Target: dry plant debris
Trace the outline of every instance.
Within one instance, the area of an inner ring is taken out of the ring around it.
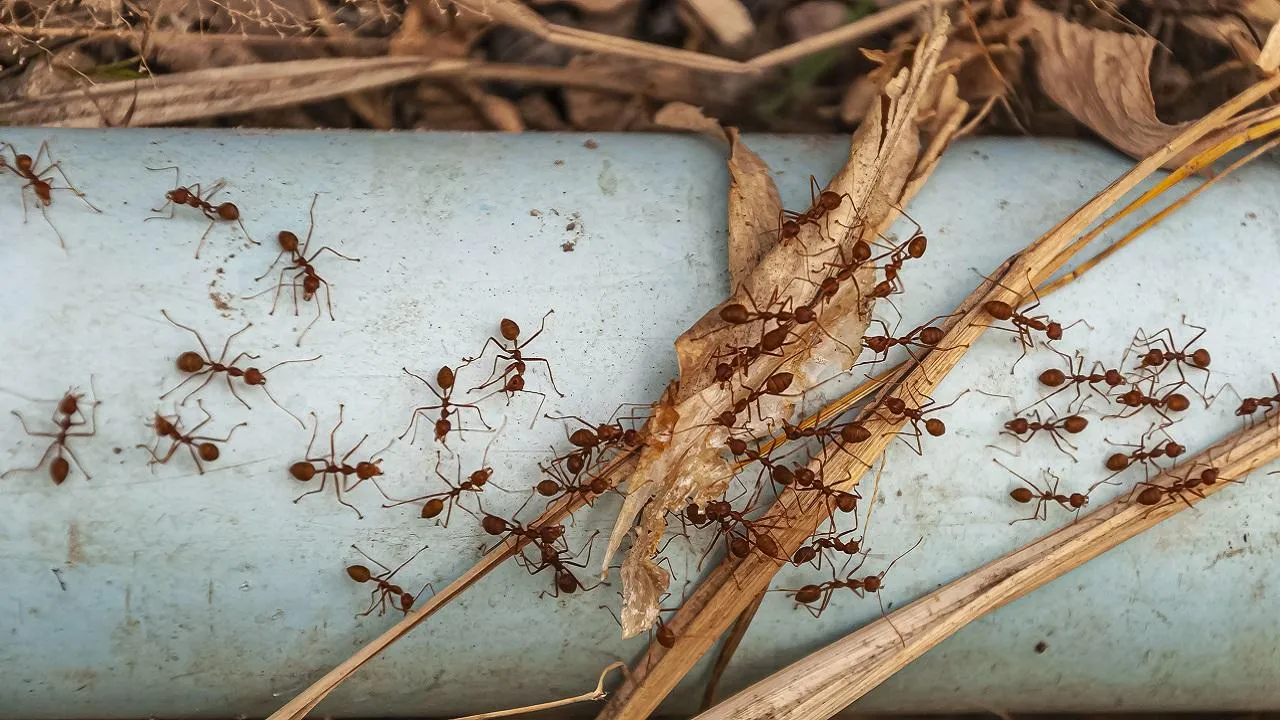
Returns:
[[[847,132],[861,124],[875,98],[924,37],[925,26],[915,19],[933,0],[847,7],[817,0],[789,5],[721,0],[582,0],[566,4],[507,0],[330,1],[214,0],[204,3],[134,0],[111,4],[0,2],[0,111],[11,124],[104,126],[206,123],[268,126],[601,131],[658,129],[657,113],[672,100],[700,106],[708,116],[748,132]],[[970,106],[961,132],[1067,135],[1094,134],[1137,158],[1251,82],[1280,55],[1277,43],[1263,41],[1280,17],[1280,0],[1187,7],[1145,0],[1117,3],[973,3],[968,0],[936,0],[952,18],[942,67],[956,79],[955,94]]]

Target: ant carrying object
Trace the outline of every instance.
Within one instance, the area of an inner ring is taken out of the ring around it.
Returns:
[[[309,214],[310,222],[307,235],[300,248],[298,236],[287,229],[278,233],[277,240],[281,249],[273,262],[263,274],[257,277],[255,282],[265,278],[287,254],[289,260],[281,270],[276,286],[245,298],[249,299],[276,290],[270,315],[274,315],[282,289],[287,283],[292,289],[296,317],[299,313],[298,302],[298,287],[302,287],[302,300],[309,303],[323,287],[325,297],[325,306],[331,321],[335,320],[331,300],[331,284],[316,271],[313,263],[320,254],[327,251],[344,260],[357,262],[361,259],[346,256],[327,246],[321,247],[308,258],[307,254],[315,224],[314,210],[318,194],[313,197]],[[297,338],[296,345],[300,347],[303,338],[320,318],[322,310],[318,299],[316,299],[317,315]],[[295,274],[290,278],[286,278],[286,274],[292,270]]]
[[[1016,503],[1025,504],[1036,501],[1035,509],[1030,516],[1013,520],[1009,524],[1029,520],[1047,520],[1047,503],[1054,502],[1066,509],[1075,511],[1077,518],[1080,510],[1089,503],[1089,494],[1073,493],[1066,495],[1058,493],[1059,478],[1055,475],[1048,473],[1053,479],[1053,485],[1043,489],[994,458],[995,463],[1022,481],[1028,487],[1019,487],[1010,492],[1010,496]]]
[[[148,465],[167,464],[180,447],[186,446],[200,474],[204,474],[202,462],[213,462],[219,459],[221,452],[216,443],[227,443],[236,429],[247,425],[247,422],[238,423],[229,430],[226,437],[220,438],[194,435],[197,431],[212,420],[212,416],[205,408],[201,400],[197,400],[197,406],[205,416],[197,425],[186,432],[181,431],[181,416],[165,417],[156,412],[151,425],[158,436],[155,447],[149,447],[140,443],[137,447],[148,451],[152,458]],[[171,442],[163,457],[158,454],[159,444],[167,439]]]
[[[321,479],[320,486],[295,498],[294,503],[309,495],[323,492],[327,481],[332,475],[336,497],[339,503],[350,508],[363,520],[363,515],[358,509],[343,498],[343,492],[349,492],[366,480],[371,481],[383,496],[387,497],[375,478],[383,474],[380,465],[382,460],[376,455],[368,461],[359,462],[353,467],[346,462],[368,438],[367,434],[338,460],[336,450],[336,433],[343,423],[345,406],[340,404],[339,419],[330,434],[330,453],[326,456],[312,457],[311,453],[318,430],[318,418],[313,411],[311,415],[314,425],[304,460],[295,463],[289,467],[289,472],[298,482],[308,483],[318,474]],[[354,476],[357,480],[353,483],[344,487],[344,479]]]
[[[490,336],[484,345],[480,354],[473,358],[464,358],[464,362],[469,364],[482,357],[491,342],[498,348],[490,378],[480,385],[471,388],[472,393],[500,382],[501,386],[496,392],[504,392],[509,400],[517,391],[540,395],[545,402],[545,393],[526,389],[524,376],[528,362],[542,362],[546,367],[551,385],[554,391],[562,397],[565,395],[556,388],[550,364],[547,358],[524,356],[524,349],[545,330],[545,319],[555,311],[550,309],[543,317],[538,330],[522,342],[519,341],[520,327],[515,321],[503,317],[500,323],[500,330],[503,340]],[[499,362],[508,362],[506,368],[499,372],[498,367]],[[510,343],[510,347],[504,346],[504,341]]]
[[[417,407],[413,411],[409,425],[399,439],[403,439],[412,429],[415,433],[409,444],[416,440],[417,420],[432,410],[440,410],[439,417],[434,422],[434,438],[447,448],[446,436],[453,430],[453,424],[449,417],[460,418],[459,408],[468,408],[475,411],[480,421],[487,430],[493,430],[485,421],[478,405],[453,402],[452,397],[456,380],[455,370],[447,366],[443,366],[437,371],[436,380],[439,390],[428,381],[402,367],[405,373],[423,383],[439,401],[435,404]],[[458,426],[457,433],[474,431]]]
[[[21,188],[24,223],[26,219],[26,193],[29,188],[35,197],[37,205],[46,221],[55,232],[62,248],[66,251],[66,244],[61,234],[48,217],[46,208],[52,204],[52,190],[69,190],[94,212],[103,212],[91,203],[71,182],[61,167],[60,161],[54,161],[46,140],[41,145],[35,157],[19,153],[13,145],[7,142],[0,142],[0,148],[6,149],[14,156],[11,162],[0,153],[0,173],[6,169],[27,183]],[[53,177],[49,174],[56,170],[67,186],[53,186],[50,181]],[[39,167],[41,158],[47,155],[49,164],[42,168]]]
[[[209,201],[226,186],[225,180],[220,180],[206,191],[202,191],[200,183],[185,187],[180,184],[180,170],[176,165],[159,168],[147,168],[153,171],[175,170],[175,188],[165,193],[167,202],[160,208],[151,211],[162,214],[165,208],[169,208],[168,216],[161,214],[147,218],[147,220],[164,218],[173,219],[175,206],[184,205],[199,210],[209,221],[209,225],[201,236],[194,257],[198,258],[209,233],[217,222],[237,222],[248,241],[256,245],[261,244],[249,235],[242,222],[239,208],[234,203],[224,202],[215,206]]]
[[[57,451],[49,465],[49,476],[56,485],[60,485],[67,479],[70,469],[69,457],[85,476],[86,480],[92,479],[68,444],[69,437],[90,437],[96,434],[96,411],[102,401],[96,400],[92,403],[90,417],[86,419],[80,402],[84,395],[73,390],[67,391],[56,406],[50,422],[58,429],[54,431],[31,431],[24,418],[16,409],[11,411],[19,420],[26,434],[30,436],[52,438],[51,442],[42,455],[38,463],[31,467],[10,469],[0,475],[1,479],[17,472],[30,472],[40,469],[49,459],[51,452]],[[72,430],[88,426],[87,430]],[[63,457],[64,451],[68,457]]]
[[[416,600],[415,596],[404,591],[399,585],[391,583],[391,578],[428,547],[423,547],[393,570],[374,559],[352,543],[351,547],[368,560],[382,569],[382,573],[374,575],[367,566],[356,564],[350,565],[345,568],[348,578],[359,584],[373,583],[374,588],[371,592],[371,601],[369,607],[363,613],[358,613],[356,617],[368,616],[377,608],[379,617],[383,615],[388,604],[394,609],[407,614]],[[427,582],[419,594],[431,587],[434,596],[432,584]]]
[[[253,323],[249,323],[228,337],[221,354],[217,360],[212,360],[212,355],[200,334],[192,328],[176,322],[168,314],[166,310],[161,310],[164,317],[172,324],[193,334],[203,350],[203,355],[194,351],[186,351],[180,354],[176,361],[177,369],[189,375],[182,382],[159,397],[163,399],[199,376],[206,375],[205,380],[181,400],[183,404],[210,383],[219,372],[225,373],[227,384],[231,392],[248,410],[252,408],[238,393],[232,379],[241,378],[246,385],[259,386],[273,403],[305,427],[301,419],[278,403],[266,386],[266,375],[277,367],[292,363],[310,362],[320,359],[321,354],[309,359],[288,360],[279,362],[263,371],[253,367],[240,368],[235,365],[242,358],[257,359],[261,356],[242,351],[228,363],[224,362],[233,339],[250,328]]]

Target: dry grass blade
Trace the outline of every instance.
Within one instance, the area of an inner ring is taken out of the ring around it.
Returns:
[[[499,711],[469,715],[451,720],[489,720],[496,718],[527,714],[583,702],[595,701],[607,697],[607,693],[604,689],[605,679],[610,672],[619,668],[625,668],[625,662],[614,662],[607,666],[600,674],[597,685],[593,690],[574,696],[558,700]]]
[[[1026,546],[999,559],[870,624],[753,685],[697,717],[702,720],[824,720],[831,717],[902,668],[977,618],[1025,595],[1200,501],[1189,492],[1185,498],[1150,507],[1131,502],[1124,496]],[[1280,424],[1274,419],[1235,435],[1150,481],[1167,487],[1196,467],[1216,467],[1224,478],[1237,479],[1280,456]],[[1224,489],[1231,483],[1221,482],[1196,488],[1207,497]]]
[[[719,682],[747,631],[765,597],[766,593],[760,593],[752,604],[747,607],[734,623],[715,661],[705,688],[700,711],[704,711],[714,705]]]
[[[225,114],[233,114],[319,101],[414,80],[446,79],[493,80],[574,87],[629,96],[644,93],[653,98],[676,100],[689,99],[678,89],[649,88],[640,78],[633,81],[611,75],[561,68],[489,63],[470,60],[441,60],[413,57],[390,57],[366,59],[320,59],[247,65],[164,75],[147,80],[119,82],[0,104],[0,116],[9,124],[79,127],[100,127],[134,107],[131,125],[142,126],[185,122]]]
[[[957,315],[946,325],[941,347],[968,348],[984,331],[989,319],[980,308],[990,299],[1018,304],[1034,285],[1071,258],[1072,240],[1094,223],[1121,198],[1166,163],[1211,132],[1220,129],[1245,108],[1280,87],[1280,74],[1255,85],[1191,125],[1185,132],[1136,165],[1075,212],[997,269],[993,276],[1001,285],[987,280],[958,307]],[[634,720],[648,716],[753,599],[767,588],[780,563],[757,552],[739,561],[731,558],[717,566],[687,600],[682,608],[667,624],[683,641],[668,651],[653,642],[629,679],[601,713],[600,718]],[[852,488],[900,430],[904,421],[890,421],[865,410],[860,419],[872,434],[872,440],[856,446],[855,458],[846,453],[834,453],[820,469],[829,477],[848,477],[833,485],[839,489]],[[800,503],[784,493],[768,512],[782,528],[774,538],[789,556],[827,516],[819,502],[807,509],[799,509]],[[934,351],[925,356],[919,366],[905,371],[903,376],[888,383],[898,398],[925,398],[950,371],[963,353]]]

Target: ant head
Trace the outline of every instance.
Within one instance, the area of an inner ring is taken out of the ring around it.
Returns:
[[[245,382],[250,385],[264,385],[266,380],[264,373],[255,367],[246,369],[243,377]]]
[[[56,485],[60,485],[65,481],[69,474],[70,467],[67,459],[62,457],[57,457],[50,463],[50,477]]]
[[[537,529],[538,538],[544,545],[550,545],[563,537],[565,530],[563,524],[544,525]]]
[[[319,289],[321,282],[319,277],[313,274],[307,274],[303,280],[304,300],[310,300]]]
[[[291,253],[297,252],[299,245],[299,240],[296,234],[291,231],[285,230],[278,233],[278,242],[283,251]]]
[[[1104,380],[1109,387],[1116,387],[1125,384],[1126,380],[1122,374],[1117,369],[1109,369],[1105,371]]]
[[[512,342],[516,341],[520,333],[520,327],[516,322],[507,318],[503,318],[500,322],[500,332],[504,339]]]
[[[362,565],[351,565],[346,568],[346,572],[352,580],[358,583],[364,583],[370,580],[372,576],[371,571],[366,567]]]
[[[1010,497],[1016,502],[1025,504],[1031,501],[1034,496],[1031,490],[1025,487],[1019,487],[1010,492]]]
[[[1219,473],[1218,469],[1210,467],[1212,468],[1207,468],[1200,473],[1200,478],[1203,483],[1209,485],[1215,484],[1219,477]]]
[[[750,315],[746,307],[740,303],[735,303],[724,306],[719,312],[719,317],[725,322],[732,324],[744,324],[750,321]]]
[[[377,462],[358,462],[356,468],[356,475],[361,480],[366,480],[383,474]]]
[[[1068,433],[1076,434],[1082,431],[1087,427],[1088,423],[1087,419],[1078,415],[1073,415],[1068,417],[1064,420],[1063,427]]]
[[[730,363],[721,362],[716,364],[714,376],[716,381],[721,383],[725,383],[731,380],[734,372],[734,368]]]
[[[1179,393],[1172,393],[1165,398],[1165,404],[1171,411],[1178,412],[1182,412],[1186,410],[1190,407],[1190,401],[1186,396]]]
[[[589,486],[592,493],[598,495],[603,494],[609,490],[610,486],[608,482],[605,478],[597,476],[590,481]]]
[[[211,442],[204,442],[197,445],[197,452],[200,458],[207,462],[213,462],[220,458],[220,451],[218,447]]]
[[[406,592],[402,592],[399,597],[401,606],[401,611],[406,613],[411,609],[415,599],[413,595]]]
[[[157,435],[164,436],[169,435],[177,430],[172,422],[157,413],[154,417],[152,425]],[[59,412],[63,412],[63,406],[61,403],[59,407]],[[68,415],[71,413],[63,413]]]
[[[186,373],[192,373],[197,372],[203,368],[205,364],[204,357],[193,351],[187,351],[180,354],[177,359],[176,365],[179,370]]]
[[[1050,387],[1057,387],[1062,385],[1066,380],[1066,376],[1064,372],[1055,368],[1046,370],[1039,375],[1039,382],[1044,385]]]
[[[504,519],[493,515],[486,514],[482,520],[482,527],[486,533],[496,536],[506,532],[509,526],[508,522]]]
[[[309,462],[299,461],[290,466],[289,471],[292,476],[297,480],[303,482],[307,482],[313,479],[316,473],[315,467]]]
[[[863,336],[863,344],[877,354],[886,352],[888,350],[890,338],[887,336]]]
[[[437,517],[444,510],[444,501],[439,498],[432,498],[425,503],[419,516],[424,519],[429,519]]]
[[[230,202],[225,202],[220,204],[216,208],[216,212],[220,219],[227,221],[235,221],[240,219],[240,212],[237,206]]]
[[[1237,416],[1250,415],[1257,411],[1259,407],[1257,400],[1253,398],[1245,398],[1235,413]]]
[[[993,300],[984,303],[983,308],[986,313],[998,320],[1009,320],[1013,315],[1014,311],[1012,306],[1004,301]]]
[[[454,371],[449,366],[442,366],[438,371],[436,376],[437,384],[441,390],[446,391],[450,390],[454,385],[456,380]]]
[[[937,418],[928,418],[925,423],[925,429],[927,433],[934,437],[938,437],[944,435],[946,431],[946,427],[943,421]]]
[[[736,413],[730,410],[726,410],[715,416],[714,421],[715,423],[728,428],[732,428],[736,425],[737,421]]]
[[[1105,463],[1106,468],[1114,472],[1118,472],[1123,470],[1129,466],[1130,462],[1129,457],[1121,453],[1115,453],[1108,457]]]
[[[1141,406],[1144,396],[1141,389],[1135,387],[1119,396],[1117,402],[1126,406],[1135,407]]]
[[[489,480],[493,473],[493,469],[488,467],[484,467],[473,472],[469,476],[469,481],[476,487],[483,487]]]
[[[808,324],[816,321],[816,311],[808,305],[802,305],[795,310],[793,316],[796,323],[801,324]]]
[[[559,494],[561,490],[561,485],[556,481],[552,479],[544,479],[535,485],[535,491],[540,495],[547,497],[553,497]]]
[[[1196,350],[1191,357],[1192,363],[1197,367],[1202,368],[1206,368],[1209,366],[1211,359],[1209,352],[1202,348]]]
[[[79,398],[83,397],[83,395],[68,392],[58,403],[58,412],[63,415],[72,415],[76,413],[78,409]]]

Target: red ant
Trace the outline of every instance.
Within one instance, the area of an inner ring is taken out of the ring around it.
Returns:
[[[489,535],[496,536],[505,534],[510,538],[522,538],[526,541],[542,546],[552,547],[564,537],[565,529],[563,524],[557,524],[534,526],[527,527],[516,521],[485,513],[481,520],[482,529]]]
[[[1010,321],[1014,327],[1010,328],[993,325],[980,325],[985,327],[1017,333],[1022,349],[1021,355],[1011,368],[1011,374],[1030,349],[1034,348],[1035,343],[1032,331],[1043,332],[1049,342],[1062,339],[1064,330],[1085,321],[1079,320],[1064,328],[1059,322],[1051,320],[1047,315],[1030,316],[1030,313],[1040,306],[1041,302],[1033,284],[1031,291],[1035,299],[1035,303],[1020,309],[1004,301],[992,300],[985,302],[982,307],[987,314],[997,320]],[[996,282],[1007,290],[1007,286]]]
[[[1270,414],[1280,403],[1280,382],[1275,373],[1271,373],[1273,384],[1277,392],[1272,396],[1241,398],[1241,404],[1235,411],[1235,416],[1251,416],[1260,409],[1265,408],[1264,418]]]
[[[859,578],[854,576],[866,560],[865,556],[851,572],[843,579],[838,578],[819,584],[808,584],[794,591],[789,591],[797,603],[803,606],[815,618],[819,617],[828,605],[834,592],[841,588],[847,588],[859,597],[863,597],[868,593],[876,595],[881,607],[882,615],[887,618],[879,591],[883,588],[883,579],[896,563],[921,544],[923,537],[913,546],[896,558],[880,573]],[[890,625],[897,634],[905,646],[905,640],[890,621]],[[819,603],[815,609],[814,603]]]
[[[435,440],[448,447],[445,438],[452,429],[451,415],[461,417],[458,408],[469,408],[475,411],[484,427],[491,431],[480,410],[476,404],[457,403],[452,400],[452,394],[455,388],[455,371],[447,366],[443,366],[437,371],[436,380],[439,390],[426,380],[402,367],[405,373],[423,383],[440,402],[436,404],[418,407],[413,410],[410,424],[399,438],[402,439],[414,429],[414,436],[411,440],[411,445],[416,439],[416,426],[419,415],[426,415],[427,411],[440,409],[439,418],[434,421],[434,432]],[[458,433],[470,431],[459,427]]]
[[[492,336],[488,338],[479,355],[474,358],[464,358],[464,362],[469,363],[482,357],[489,344],[493,344],[498,348],[490,378],[482,384],[470,389],[473,392],[502,381],[502,387],[498,390],[507,394],[508,400],[515,392],[526,392],[540,395],[545,402],[545,393],[525,389],[524,374],[527,362],[534,361],[542,362],[546,367],[552,388],[559,396],[564,397],[555,384],[549,361],[541,357],[528,357],[523,355],[524,349],[544,331],[546,317],[555,311],[550,309],[543,317],[538,330],[522,342],[519,342],[520,326],[514,321],[504,317],[500,322],[500,333],[505,341],[511,344],[510,348],[506,347],[503,342]],[[507,366],[499,375],[498,366],[499,361],[510,361]]]
[[[1197,391],[1203,399],[1207,390],[1211,357],[1209,351],[1203,348],[1188,352],[1192,345],[1205,334],[1206,328],[1187,323],[1185,314],[1182,319],[1183,325],[1200,331],[1180,348],[1176,347],[1170,328],[1165,328],[1153,335],[1147,337],[1140,329],[1134,340],[1132,348],[1143,347],[1149,348],[1140,357],[1139,370],[1151,370],[1151,378],[1157,378],[1167,366],[1175,366],[1184,384],[1186,379],[1183,367],[1191,367],[1205,372],[1206,391]],[[1150,347],[1158,343],[1162,346],[1158,348]]]
[[[384,509],[426,500],[419,516],[424,519],[433,519],[445,511],[445,518],[441,525],[446,528],[451,517],[452,509],[456,506],[471,514],[475,515],[461,505],[461,495],[465,492],[480,494],[490,482],[494,471],[487,463],[488,448],[486,449],[484,466],[472,472],[466,480],[462,480],[460,461],[457,470],[458,483],[455,485],[439,471],[442,460],[441,453],[437,450],[437,462],[434,473],[448,486],[448,490],[429,494],[415,498],[383,505]],[[495,483],[494,487],[507,492]]]
[[[910,407],[900,398],[892,396],[887,396],[877,403],[877,411],[882,408],[888,411],[890,415],[907,419],[911,422],[916,440],[916,446],[912,447],[909,441],[903,441],[919,455],[923,455],[922,440],[924,432],[934,437],[939,437],[945,434],[946,430],[945,422],[938,418],[926,418],[925,415],[950,407],[957,403],[969,390],[964,390],[951,403],[938,405],[935,400],[926,396],[927,402],[917,408]],[[922,433],[921,422],[924,426]]]
[[[1123,405],[1128,408],[1103,419],[1134,417],[1146,407],[1150,407],[1163,417],[1169,424],[1173,421],[1164,413],[1165,409],[1174,412],[1183,412],[1190,408],[1190,401],[1186,396],[1180,393],[1171,391],[1162,397],[1148,396],[1136,385],[1116,398],[1116,403]]]
[[[930,324],[935,321],[950,316],[939,316],[925,324],[919,326],[902,336],[894,337],[883,320],[874,319],[870,322],[880,324],[884,330],[884,335],[871,336],[865,335],[862,340],[863,346],[876,353],[877,357],[872,364],[885,360],[889,351],[895,346],[902,346],[918,363],[921,359],[910,349],[914,347],[928,349],[949,350],[954,348],[936,348],[936,345],[944,339],[945,331]]]
[[[310,212],[310,223],[307,235],[300,249],[298,237],[293,232],[286,230],[279,232],[277,238],[281,249],[274,261],[263,274],[254,279],[259,281],[268,275],[284,256],[289,255],[290,260],[280,272],[272,307],[268,315],[273,315],[276,309],[280,293],[286,282],[285,274],[291,270],[297,271],[287,282],[293,290],[296,317],[298,311],[297,288],[301,285],[303,292],[302,301],[311,301],[323,285],[326,296],[326,305],[331,321],[335,319],[332,311],[330,283],[319,275],[312,262],[323,252],[327,251],[344,260],[359,262],[359,258],[348,257],[327,246],[322,247],[308,258],[307,253],[314,228],[314,208],[319,194],[313,196]],[[321,309],[317,300],[317,315],[298,337],[296,344],[299,348],[304,336],[321,317]],[[270,288],[248,298],[252,298],[270,292]]]
[[[1040,431],[1044,431],[1048,433],[1058,449],[1074,459],[1073,455],[1061,446],[1065,444],[1073,449],[1079,449],[1067,440],[1063,433],[1077,434],[1083,431],[1088,425],[1087,419],[1079,415],[1072,415],[1062,418],[1051,417],[1043,421],[1038,411],[1033,411],[1034,421],[1021,417],[1017,417],[1003,424],[1005,429],[1002,433],[1013,437],[1020,442],[1026,443]],[[1031,433],[1023,437],[1027,432]]]
[[[336,433],[344,421],[344,405],[340,404],[339,419],[330,434],[330,454],[324,457],[309,457],[318,431],[318,418],[314,412],[310,413],[314,423],[313,432],[306,452],[307,458],[290,466],[289,473],[299,482],[310,482],[318,473],[321,478],[320,486],[295,498],[294,503],[309,495],[322,492],[330,475],[333,476],[335,493],[339,503],[352,509],[361,520],[363,516],[357,508],[343,499],[343,492],[349,492],[366,480],[371,481],[386,498],[385,494],[377,482],[376,477],[384,474],[380,468],[381,458],[360,462],[354,466],[348,465],[347,461],[368,438],[368,433],[350,450],[338,460],[336,453]],[[356,477],[356,483],[344,487],[343,480],[352,476]]]
[[[792,564],[797,566],[812,562],[820,571],[825,551],[830,550],[847,555],[846,562],[856,555],[865,554],[862,548],[861,539],[844,541],[844,537],[856,531],[856,529],[851,529],[841,533],[811,538],[809,543],[796,550],[791,559]]]
[[[559,497],[581,495],[588,504],[592,503],[593,496],[598,496],[608,492],[611,488],[609,481],[600,475],[583,482],[576,482],[565,476],[559,466],[554,464],[549,468],[544,468],[539,463],[539,469],[549,477],[538,482],[533,489],[536,494],[548,498],[548,503]]]
[[[1134,448],[1129,453],[1114,453],[1105,460],[1105,467],[1112,471],[1112,475],[1097,483],[1093,487],[1104,483],[1111,484],[1111,478],[1127,469],[1134,461],[1143,464],[1145,474],[1149,478],[1151,465],[1160,468],[1153,462],[1161,457],[1166,457],[1172,460],[1185,453],[1186,447],[1169,438],[1167,442],[1157,444],[1149,450],[1140,444],[1122,444],[1110,443],[1122,447]]]
[[[166,464],[180,447],[186,446],[200,474],[204,474],[202,462],[213,462],[219,459],[221,453],[216,443],[224,443],[229,441],[236,429],[248,424],[244,421],[233,426],[224,438],[194,435],[198,430],[212,420],[211,414],[204,408],[201,400],[197,400],[197,405],[206,417],[188,432],[182,432],[180,415],[169,418],[161,416],[157,411],[151,424],[157,435],[156,447],[149,447],[141,443],[135,447],[146,449],[152,457],[149,465]],[[166,438],[171,442],[170,446],[162,458],[157,452],[159,444]]]
[[[1051,472],[1047,473],[1053,478],[1052,487],[1041,488],[999,461],[994,459],[992,460],[1024,483],[1029,487],[1019,487],[1010,492],[1010,497],[1016,502],[1024,505],[1036,499],[1035,510],[1031,516],[1012,520],[1010,524],[1027,520],[1047,520],[1047,503],[1055,502],[1064,508],[1075,511],[1077,518],[1080,510],[1089,503],[1089,494],[1074,493],[1063,495],[1058,493],[1059,478]]]
[[[638,430],[622,428],[621,420],[610,423],[602,423],[594,426],[579,416],[554,416],[547,413],[546,418],[554,420],[575,420],[585,426],[568,434],[568,442],[580,450],[574,451],[584,454],[584,460],[589,461],[591,452],[602,454],[609,449],[623,447],[630,449],[638,447],[644,443],[643,435]],[[552,462],[564,459],[563,455]]]
[[[567,550],[562,551],[550,545],[538,544],[541,559],[537,562],[531,561],[522,553],[517,556],[517,563],[522,565],[531,575],[535,575],[548,568],[554,568],[553,590],[549,593],[543,590],[539,597],[550,594],[554,598],[558,598],[561,593],[571,594],[577,591],[587,592],[607,583],[600,581],[588,587],[579,580],[570,568],[574,567],[585,569],[590,561],[590,548],[598,532],[591,536],[577,553],[570,554]],[[587,550],[587,559],[582,562],[575,562],[568,559],[581,554],[583,550]]]
[[[801,212],[788,211],[784,209],[779,211],[779,243],[785,246],[789,240],[798,238],[803,224],[811,224],[820,229],[819,220],[829,213],[839,208],[845,198],[849,198],[852,204],[852,197],[847,193],[839,194],[829,190],[820,190],[815,177],[811,175],[811,206],[808,210]]]
[[[744,513],[734,510],[729,502],[724,500],[714,500],[706,503],[704,511],[695,502],[686,507],[685,517],[696,527],[702,528],[711,525],[717,525],[716,534],[725,539],[729,554],[738,559],[747,557],[753,547],[761,553],[771,558],[785,562],[788,558],[782,554],[778,542],[766,531],[775,527],[746,517]],[[714,547],[714,542],[708,551]]]
[[[198,210],[210,221],[197,246],[195,257],[198,259],[208,234],[218,221],[237,222],[248,241],[256,245],[261,244],[250,236],[243,224],[238,207],[234,203],[224,202],[215,206],[210,202],[211,198],[223,189],[227,183],[221,180],[214,184],[207,192],[202,192],[200,184],[185,186],[180,185],[180,170],[176,165],[159,168],[147,168],[153,171],[175,170],[175,188],[165,193],[167,202],[160,208],[151,211],[162,214],[166,206],[170,211],[167,218],[172,220],[176,206],[185,205]],[[157,219],[167,217],[161,214],[146,219]]]
[[[916,223],[916,229],[908,240],[894,248],[887,256],[890,260],[882,268],[885,278],[885,282],[889,283],[896,293],[905,291],[898,274],[907,259],[918,259],[924,255],[927,249],[927,238],[921,230],[920,226]]]
[[[86,419],[79,401],[84,397],[84,393],[76,393],[69,389],[57,404],[50,422],[58,428],[54,432],[33,432],[27,425],[22,415],[17,410],[10,410],[19,420],[28,436],[53,438],[36,465],[25,468],[15,468],[5,471],[0,477],[3,478],[17,472],[30,472],[40,469],[49,459],[50,454],[56,447],[57,451],[50,463],[49,474],[55,485],[60,485],[68,478],[71,463],[63,455],[64,451],[85,476],[86,480],[92,479],[68,444],[68,439],[74,437],[90,437],[96,434],[96,411],[102,401],[96,400],[92,403],[90,417]],[[88,426],[88,430],[71,431],[74,428]],[[98,395],[95,388],[94,395]]]
[[[251,327],[251,322],[228,337],[221,354],[217,360],[213,360],[210,352],[201,335],[194,329],[176,322],[162,309],[163,316],[172,324],[193,334],[197,339],[205,355],[192,351],[181,352],[176,361],[176,368],[190,375],[176,386],[160,396],[162,400],[198,376],[207,375],[204,381],[195,389],[183,397],[182,404],[210,383],[218,372],[226,373],[226,380],[231,393],[248,409],[252,408],[237,392],[231,378],[242,378],[244,383],[251,386],[260,386],[271,401],[305,427],[302,420],[278,403],[266,386],[267,374],[283,364],[310,362],[320,359],[321,355],[306,359],[280,361],[264,371],[253,367],[241,369],[235,365],[243,357],[254,361],[261,356],[242,351],[228,363],[224,363],[233,339]]]
[[[95,213],[103,212],[91,203],[82,192],[75,188],[61,167],[60,162],[54,162],[46,140],[41,145],[34,159],[30,155],[18,153],[13,145],[7,142],[0,142],[0,148],[7,148],[13,156],[12,164],[4,156],[0,154],[0,171],[8,170],[27,183],[21,188],[24,223],[26,219],[26,190],[31,189],[37,200],[37,205],[48,223],[58,237],[62,248],[66,249],[65,241],[58,230],[49,219],[46,209],[52,202],[51,191],[56,190],[70,190]],[[48,174],[56,169],[68,186],[55,188],[50,181],[52,177]],[[37,169],[41,159],[46,153],[50,164],[43,168]]]
[[[1189,493],[1204,500],[1204,494],[1196,488],[1200,483],[1198,478],[1176,480],[1168,486],[1154,484],[1146,482],[1138,482],[1136,487],[1144,487],[1141,491],[1137,492],[1136,497],[1131,495],[1131,501],[1135,500],[1139,504],[1152,507],[1159,505],[1166,499],[1172,502],[1176,502],[1175,498],[1182,501],[1189,507],[1193,507],[1192,503],[1187,499],[1184,493]]]
[[[357,564],[346,566],[346,572],[353,581],[363,584],[369,582],[374,583],[374,588],[371,592],[371,600],[369,608],[355,617],[369,616],[376,607],[379,616],[384,615],[388,602],[393,609],[407,614],[416,600],[415,596],[406,592],[398,585],[391,583],[392,577],[428,547],[425,546],[393,570],[382,564],[353,544],[350,546],[372,563],[383,569],[382,573],[374,575],[367,566]],[[423,591],[433,586],[428,582],[423,587]]]
[[[819,493],[827,508],[827,515],[834,517],[835,510],[844,513],[856,513],[858,500],[862,498],[856,491],[852,492],[839,490],[825,484],[821,474],[814,473],[807,484],[796,483],[797,492],[810,491]]]
[[[797,440],[805,438],[812,438],[820,440],[824,445],[833,444],[838,448],[866,465],[858,456],[845,446],[864,442],[871,438],[871,433],[862,423],[855,421],[844,423],[832,423],[810,427],[804,427],[790,424],[784,417],[782,424],[785,437],[789,440]]]
[[[1039,382],[1043,385],[1057,389],[1024,410],[1047,401],[1059,393],[1074,387],[1076,392],[1075,398],[1068,404],[1068,410],[1083,397],[1081,387],[1087,387],[1105,398],[1110,398],[1110,390],[1129,383],[1127,379],[1118,369],[1104,369],[1102,362],[1095,362],[1090,373],[1083,373],[1084,357],[1077,354],[1075,361],[1054,347],[1054,351],[1066,361],[1066,371],[1055,368],[1046,369],[1038,377]],[[1105,392],[1094,386],[1101,383],[1107,386]]]

